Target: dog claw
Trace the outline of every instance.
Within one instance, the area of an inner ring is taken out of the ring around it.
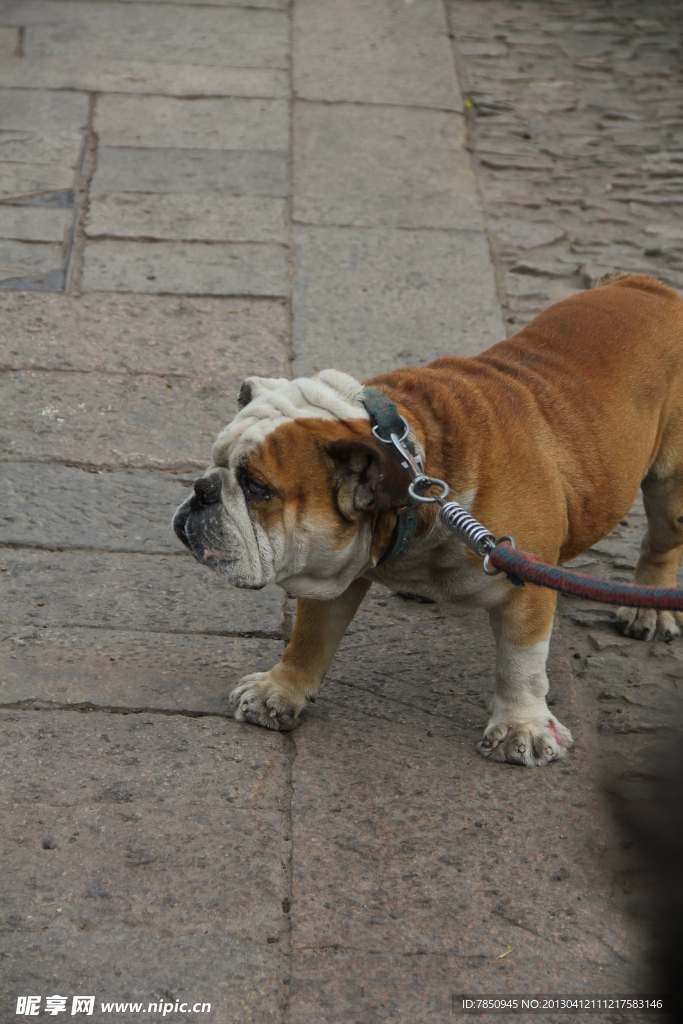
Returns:
[[[646,642],[653,641],[658,633],[663,640],[669,642],[678,637],[681,632],[677,617],[669,611],[658,611],[651,609],[642,609],[638,610],[624,607],[618,610],[616,621],[618,627],[625,636]]]
[[[551,715],[542,720],[511,724],[500,723],[489,727],[478,747],[479,752],[489,760],[531,766],[545,765],[553,761],[563,759],[573,744],[571,733]]]
[[[296,726],[297,710],[289,704],[286,697],[280,694],[269,677],[269,673],[254,673],[246,677],[242,681],[231,693],[230,700],[236,721],[247,722],[273,730],[288,731]]]

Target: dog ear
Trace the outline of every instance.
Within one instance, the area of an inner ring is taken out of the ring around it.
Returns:
[[[238,409],[240,411],[253,401],[253,391],[251,383],[249,379],[246,379],[242,384],[240,390],[237,403]]]
[[[355,519],[362,512],[373,510],[379,512],[395,511],[405,506],[408,500],[407,491],[410,480],[408,472],[402,468],[399,459],[387,455],[386,446],[373,438],[351,441],[341,440],[332,442],[326,449],[334,462],[336,495],[339,509],[346,518]]]

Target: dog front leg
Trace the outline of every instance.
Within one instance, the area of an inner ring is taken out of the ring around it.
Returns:
[[[546,666],[555,605],[555,594],[547,590],[529,586],[511,592],[505,604],[489,613],[497,647],[495,693],[491,707],[492,715],[478,749],[486,758],[531,766],[543,765],[566,756],[573,743],[572,735],[550,712],[546,703],[546,695],[549,687]]]
[[[253,673],[244,677],[230,695],[235,719],[282,731],[292,729],[307,700],[314,698],[324,675],[329,670],[341,639],[370,586],[370,581],[357,578],[340,597],[329,601],[319,601],[298,597],[296,619],[291,639],[280,662],[269,671]]]

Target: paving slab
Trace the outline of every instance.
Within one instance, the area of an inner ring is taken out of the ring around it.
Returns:
[[[97,168],[91,185],[90,194],[94,197],[119,191],[158,194],[170,193],[219,194],[223,196],[261,196],[284,197],[288,195],[287,174],[288,155],[286,151],[222,151],[212,150],[111,148],[103,146],[98,148]]]
[[[108,376],[99,374],[23,371],[3,373],[0,377],[0,442],[6,457],[13,461],[59,461],[94,468],[116,468],[127,467],[188,470],[204,468],[209,463],[211,446],[219,431],[234,414],[234,389],[227,390],[220,384],[175,377],[173,381],[147,375]]]
[[[624,930],[610,901],[606,845],[582,736],[568,761],[541,772],[489,764],[474,749],[487,719],[485,707],[493,690],[494,646],[485,614],[408,603],[376,587],[362,608],[304,725],[297,731],[293,783],[292,1017],[298,1021],[354,1019],[450,1020],[452,993],[521,992],[534,988],[565,992],[638,988]],[[567,657],[558,634],[554,636],[549,670],[553,711],[577,733],[578,715]]]
[[[227,398],[224,416],[234,412],[241,382],[248,375],[284,376],[287,370],[287,310],[281,301],[97,294],[80,297],[53,295],[4,294],[0,295],[0,307],[4,328],[0,338],[0,368],[11,369],[75,370],[119,374],[125,373],[198,377],[209,383],[223,381]]]
[[[92,92],[139,93],[159,93],[178,97],[204,96],[286,97],[289,93],[288,75],[286,71],[271,69],[204,66],[197,64],[166,63],[128,59],[111,60],[104,58],[92,59],[81,55],[52,57],[40,56],[11,57],[16,41],[16,29],[4,29],[15,40],[9,55],[4,56],[0,69],[0,87],[15,88],[67,89]]]
[[[118,629],[35,627],[29,625],[3,626],[0,642],[0,704],[45,711],[62,707],[96,708],[119,712],[147,710],[194,715],[219,715],[231,719],[230,693],[244,675],[254,671],[268,671],[281,657],[284,644],[278,639],[217,636],[201,633],[202,623],[198,620],[191,623],[200,632],[158,633]]]
[[[295,94],[301,97],[331,101],[395,104],[456,110],[462,108],[442,5],[435,0],[414,4],[385,0],[374,4],[371,0],[298,0],[294,6],[293,67]]]
[[[73,188],[75,184],[76,174],[75,166],[61,166],[52,163],[45,165],[8,161],[0,161],[0,198],[4,201],[23,197],[43,192],[57,192]]]
[[[192,8],[176,5],[158,6],[153,4],[61,2],[57,0],[27,0],[22,6],[25,54],[30,57],[47,56],[80,56],[84,51],[89,58],[96,57],[115,59],[223,65],[238,67],[288,68],[288,21],[285,13],[275,10],[240,7],[217,8],[210,5]]]
[[[466,142],[464,121],[460,115],[438,111],[339,104],[297,103],[294,115],[294,192],[293,215],[296,222],[367,227],[450,228],[483,229],[483,217]]]
[[[424,364],[439,356],[451,354],[474,355],[504,336],[487,241],[483,234],[472,232],[373,230],[314,227],[297,227],[294,232],[296,268],[292,296],[294,375],[304,375],[331,365],[364,379],[402,365]]]
[[[3,760],[3,862],[12,887],[2,886],[3,1001],[16,1006],[17,995],[34,990],[96,996],[98,1015],[102,1001],[120,999],[150,1002],[183,1000],[211,1002],[211,1019],[221,1022],[279,1020],[286,977],[287,920],[281,905],[286,892],[283,865],[289,845],[287,817],[279,799],[288,774],[285,741],[275,733],[253,739],[225,720],[144,715],[1,713],[5,756]],[[161,1011],[147,1015],[151,1021],[163,1019]]]
[[[228,636],[250,634],[279,637],[283,629],[283,590],[274,586],[258,592],[241,591],[221,580],[187,554],[174,557],[121,553],[74,551],[39,551],[5,548],[2,553],[4,593],[2,621],[15,627],[29,624],[36,628],[100,628],[149,632],[187,632]]]
[[[151,470],[126,470],[119,472],[89,472],[69,465],[18,463],[4,463],[0,479],[0,544],[51,549],[85,549],[163,554],[177,554],[183,550],[170,527],[169,511],[185,499],[196,477],[191,475],[184,477]]]
[[[34,164],[53,164],[72,167],[76,167],[79,159],[84,132],[87,126],[88,114],[88,96],[76,93],[57,93],[46,90],[29,89],[22,91],[0,89],[0,128],[3,133],[2,157],[4,161]]]
[[[55,208],[2,205],[0,209],[0,238],[20,240],[27,242],[50,242],[63,244],[67,239],[73,216],[73,211]]]
[[[62,244],[36,243],[2,239],[0,243],[0,282],[10,279],[35,274],[47,273],[61,268],[64,261],[64,252]]]
[[[110,147],[165,148],[225,150],[287,151],[289,142],[289,109],[286,100],[231,98],[186,100],[172,97],[120,95],[105,95],[98,100],[95,117],[95,130],[102,145]]]
[[[0,26],[0,53],[4,60],[13,56],[18,44],[18,33],[17,28],[4,26]]]
[[[89,206],[85,232],[88,237],[104,236],[133,239],[250,242],[272,242],[286,244],[287,238],[285,200],[261,197],[246,197],[198,196],[193,194],[165,195],[143,195],[118,191],[111,194],[93,198]],[[0,208],[0,232],[2,232],[2,212]]]
[[[285,248],[280,245],[263,243],[185,243],[161,242],[155,243],[100,241],[88,244],[85,252],[81,288],[83,292],[106,291],[159,294],[287,297],[288,279]]]

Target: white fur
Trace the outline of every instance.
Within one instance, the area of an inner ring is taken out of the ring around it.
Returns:
[[[493,699],[492,716],[489,726],[505,722],[523,722],[549,716],[545,698],[549,687],[546,669],[549,647],[549,637],[532,646],[524,647],[514,647],[498,625],[499,613],[494,611],[490,617],[497,643],[495,694]]]
[[[335,420],[368,419],[368,415],[362,403],[363,386],[352,376],[330,368],[320,372],[317,377],[292,379],[249,377],[245,383],[251,385],[252,399],[219,434],[212,450],[213,466],[234,467],[245,452],[262,443],[266,436],[283,424],[302,418],[314,418]]]

